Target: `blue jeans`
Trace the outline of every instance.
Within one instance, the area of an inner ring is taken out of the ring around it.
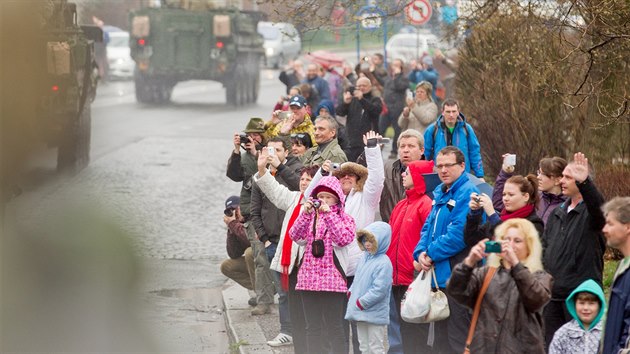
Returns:
[[[279,312],[280,328],[280,332],[288,335],[292,335],[292,326],[291,324],[287,292],[282,288],[281,284],[280,273],[276,271],[272,270],[273,277],[277,292],[279,296]],[[270,263],[271,262],[276,252],[277,244],[271,243],[266,249],[266,253]]]

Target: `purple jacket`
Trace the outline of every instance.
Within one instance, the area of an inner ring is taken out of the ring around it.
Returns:
[[[545,192],[539,192],[540,199],[536,208],[537,215],[542,219],[544,224],[546,224],[549,217],[554,209],[565,201],[566,197],[562,195],[557,195]],[[504,207],[502,200],[502,194],[506,180],[514,175],[501,170],[495,181],[492,197],[493,207],[498,212],[502,211]]]
[[[355,232],[355,223],[353,218],[344,212],[345,196],[336,177],[327,176],[322,178],[311,194],[313,199],[322,188],[333,191],[339,199],[339,204],[330,207],[330,212],[318,214],[315,227],[313,225],[315,220],[316,212],[308,213],[301,212],[289,232],[291,239],[305,248],[303,260],[298,272],[298,279],[295,290],[338,292],[347,292],[347,282],[338,258],[337,266],[333,254],[333,247],[342,247],[348,245],[354,240]],[[312,244],[315,239],[322,239],[324,243],[324,256],[319,258],[314,257],[312,253]],[[312,233],[315,228],[315,235]]]

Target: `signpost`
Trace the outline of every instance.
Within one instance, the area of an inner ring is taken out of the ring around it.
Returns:
[[[421,26],[428,22],[431,17],[432,13],[432,8],[428,0],[414,0],[405,7],[405,13],[408,21],[412,24],[417,26]],[[420,32],[421,31],[417,30],[416,55],[418,59],[420,55]]]

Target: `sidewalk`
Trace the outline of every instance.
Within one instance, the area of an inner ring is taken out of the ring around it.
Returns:
[[[293,353],[293,346],[271,347],[266,342],[274,338],[279,332],[280,327],[277,303],[272,306],[272,310],[270,314],[259,316],[252,316],[250,313],[253,308],[248,305],[249,295],[247,290],[231,280],[228,280],[223,288],[222,293],[224,308],[224,316],[231,345],[232,353],[249,354],[247,353],[268,354],[286,354]]]

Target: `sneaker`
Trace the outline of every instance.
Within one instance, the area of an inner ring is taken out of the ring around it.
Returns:
[[[281,346],[290,345],[293,343],[292,340],[292,336],[283,333],[279,333],[273,340],[269,341],[267,341],[267,344],[273,347],[277,347]]]
[[[255,308],[251,311],[251,315],[257,316],[258,315],[263,315],[269,313],[270,313],[270,306],[267,304],[257,304]]]
[[[258,304],[257,303],[256,297],[251,297],[248,301],[248,305],[254,307]]]

